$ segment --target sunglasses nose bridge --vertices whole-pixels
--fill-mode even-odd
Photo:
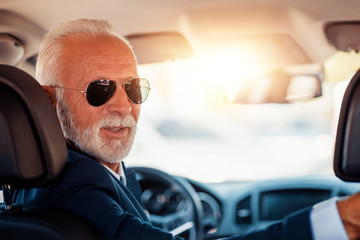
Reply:
[[[114,94],[109,100],[108,102],[104,104],[104,106],[108,112],[115,113],[116,113],[123,116],[131,113],[133,109],[132,110],[132,106],[130,103],[124,90],[119,86],[118,86]]]
[[[127,99],[130,103],[134,103],[131,99],[131,97],[127,91],[126,90],[126,82],[124,81],[117,81],[116,83],[117,87],[117,91],[121,91],[127,98]]]
[[[119,105],[121,104],[122,105],[125,103],[130,106],[131,101],[130,101],[126,92],[124,88],[125,83],[123,82],[116,82],[117,87],[115,92],[110,100],[110,101],[114,99],[116,100],[115,103]]]

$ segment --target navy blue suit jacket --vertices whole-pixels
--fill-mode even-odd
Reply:
[[[57,180],[49,186],[43,188],[29,189],[25,189],[16,191],[14,197],[14,203],[23,204],[40,204],[53,207],[61,208],[80,216],[95,226],[98,231],[104,239],[159,240],[173,239],[172,235],[152,226],[138,201],[134,195],[129,189],[136,189],[137,183],[132,182],[132,178],[127,178],[127,183],[128,187],[125,186],[99,163],[89,157],[69,149],[68,154],[68,160],[65,169]],[[288,216],[285,220],[262,231],[257,231],[243,235],[234,237],[231,239],[246,240],[303,240],[312,239],[309,220],[309,209],[293,215]]]
[[[34,189],[25,189],[17,191],[14,196],[14,202],[20,204],[39,204],[64,209],[77,215],[85,219],[92,224],[96,228],[103,239],[115,239],[164,240],[173,239],[172,235],[157,228],[151,225],[147,216],[138,201],[128,188],[133,188],[135,188],[131,178],[127,179],[127,187],[123,184],[105,168],[101,164],[90,158],[74,151],[68,150],[68,160],[64,170],[58,179],[53,183],[47,187]]]

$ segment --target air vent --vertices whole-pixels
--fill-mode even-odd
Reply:
[[[236,207],[236,213],[235,220],[236,224],[242,225],[243,224],[251,224],[252,222],[251,202],[251,197],[249,196],[238,202],[237,206]]]

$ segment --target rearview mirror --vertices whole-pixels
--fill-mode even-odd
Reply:
[[[241,81],[235,86],[225,89],[225,97],[227,102],[234,103],[288,103],[307,100],[322,96],[321,80],[318,75],[309,75],[303,74],[295,75],[291,75],[281,71],[275,71],[263,75],[252,78],[246,81]]]
[[[351,80],[345,92],[342,103],[339,118],[336,137],[334,156],[334,169],[336,176],[345,181],[360,182],[360,71],[358,71]]]

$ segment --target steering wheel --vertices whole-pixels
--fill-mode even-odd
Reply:
[[[203,240],[202,207],[199,196],[189,182],[182,178],[170,175],[162,171],[156,169],[144,167],[128,167],[127,170],[134,172],[136,177],[140,184],[142,189],[142,194],[141,199],[143,205],[150,216],[150,220],[154,226],[159,227],[164,230],[170,232],[175,236],[181,236],[188,240]]]

